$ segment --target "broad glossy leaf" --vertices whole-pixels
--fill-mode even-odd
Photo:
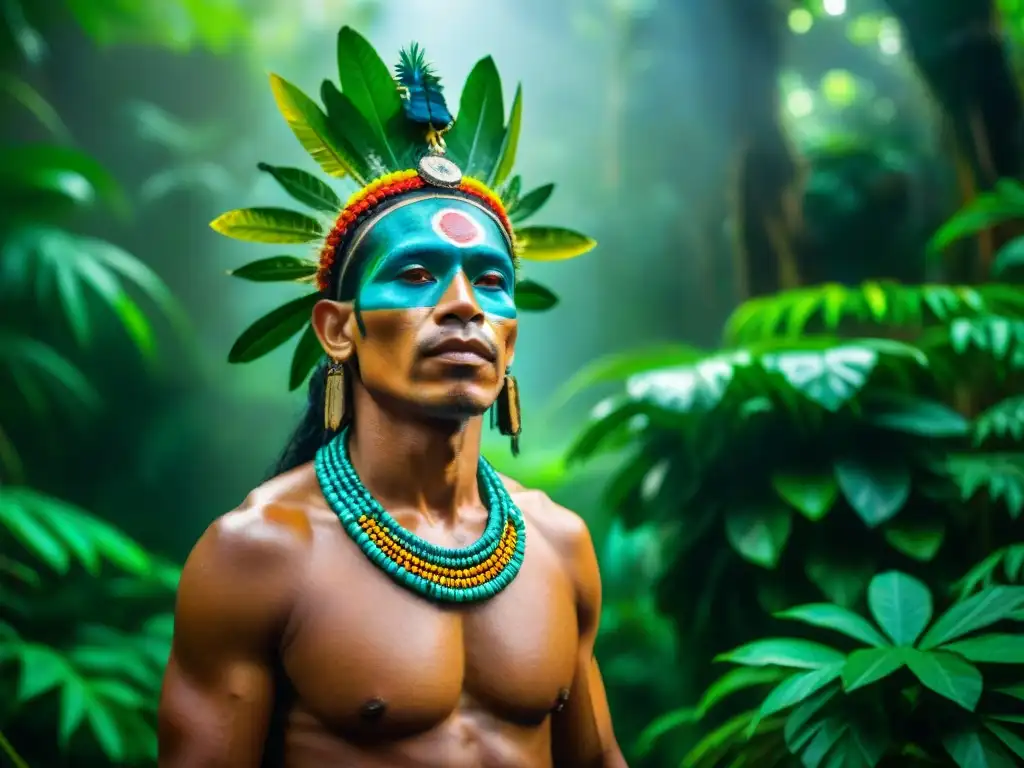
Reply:
[[[516,230],[516,237],[521,250],[522,258],[535,261],[555,261],[575,258],[592,250],[596,246],[596,241],[573,230],[555,227],[525,227]]]
[[[845,691],[850,692],[874,683],[885,678],[902,667],[904,663],[903,648],[873,648],[854,651],[846,660],[842,673],[843,686]]]
[[[92,706],[87,711],[87,719],[94,735],[106,755],[114,762],[121,762],[124,758],[126,751],[125,737],[119,728],[114,716],[108,708],[103,706]]]
[[[279,110],[303,147],[325,172],[334,177],[351,176],[358,184],[363,185],[368,181],[361,171],[360,163],[345,145],[344,139],[335,135],[324,112],[298,88],[275,74],[271,74],[270,79],[272,91]]]
[[[775,614],[777,618],[797,621],[810,625],[833,630],[872,646],[886,646],[890,643],[863,617],[843,607],[827,603],[818,603],[794,607]]]
[[[910,495],[911,479],[909,466],[893,458],[879,459],[870,459],[865,456],[840,459],[834,464],[836,480],[848,503],[869,527],[875,527],[889,520],[903,507]]]
[[[998,634],[994,633],[956,641],[941,646],[942,650],[954,652],[964,657],[969,661],[979,663],[1024,664],[1024,635],[1018,634]]]
[[[280,255],[257,260],[229,272],[231,276],[251,281],[262,282],[291,282],[311,280],[318,270],[318,265],[315,261],[288,255]]]
[[[317,220],[303,213],[286,209],[270,207],[236,209],[225,213],[215,219],[210,226],[219,233],[243,241],[280,244],[289,243],[295,244],[313,242],[323,237],[324,233],[322,226]]]
[[[1024,587],[1015,587],[997,586],[986,590],[955,604],[938,619],[921,640],[920,647],[926,649],[941,646],[965,635],[988,627],[1009,617],[1024,606]]]
[[[64,681],[61,692],[58,739],[61,746],[66,748],[70,739],[82,724],[89,702],[89,695],[85,685],[78,677],[71,677]]]
[[[66,679],[73,674],[63,657],[54,649],[44,645],[28,644],[20,648],[21,675],[18,682],[17,699],[18,703],[25,703],[63,684]]]
[[[822,768],[876,768],[890,749],[891,739],[889,728],[883,716],[876,714],[869,719],[862,717],[850,720],[837,715],[830,719],[834,723],[844,723],[845,727],[841,727],[841,731],[827,755],[826,762],[821,763]],[[804,761],[808,759],[805,752]]]
[[[762,362],[764,369],[781,374],[792,387],[813,402],[830,411],[837,411],[858,393],[864,386],[878,362],[878,352],[866,346],[850,344],[823,350],[791,351],[763,355]]]
[[[453,126],[446,137],[449,153],[467,176],[486,180],[490,177],[498,160],[504,135],[504,109],[500,77],[492,57],[484,57],[473,67],[463,88],[457,117]]]
[[[321,299],[318,291],[293,300],[263,316],[245,330],[237,340],[230,351],[228,360],[232,363],[244,363],[253,361],[271,352],[297,334],[310,320],[313,306]]]
[[[851,608],[858,603],[876,569],[873,561],[862,554],[846,554],[846,556],[829,551],[823,551],[809,555],[805,565],[805,571],[809,580],[820,589],[823,595],[833,602],[844,607]]]
[[[337,59],[342,92],[348,97],[366,120],[377,139],[378,152],[389,168],[397,170],[405,148],[392,149],[388,127],[401,112],[401,100],[393,78],[387,66],[380,58],[371,44],[350,27],[346,26],[339,31],[337,43]]]
[[[777,683],[789,673],[781,669],[775,668],[742,667],[731,670],[720,678],[705,691],[695,709],[698,718],[702,717],[718,704],[735,693],[754,687]]]
[[[878,624],[896,645],[913,646],[932,618],[932,597],[927,587],[918,580],[906,574],[895,571],[875,575],[868,586],[868,604],[873,617]]]
[[[983,683],[981,674],[976,667],[955,654],[938,651],[923,651],[906,647],[903,651],[905,663],[923,685],[938,694],[956,703],[968,711],[974,711],[981,696]]]
[[[772,484],[779,496],[810,520],[815,521],[822,519],[832,507],[838,495],[838,487],[832,474],[800,474],[779,472],[772,475]]]
[[[323,356],[324,351],[311,323],[303,333],[296,346],[291,362],[289,378],[289,390],[293,391],[300,387]]]
[[[938,552],[945,538],[946,529],[943,521],[939,519],[934,519],[929,521],[911,522],[904,522],[898,521],[885,527],[884,534],[886,541],[896,550],[912,558],[922,562],[930,562]]]
[[[778,563],[792,530],[792,512],[787,508],[777,505],[768,504],[764,506],[731,508],[727,511],[725,518],[725,527],[727,539],[734,549],[747,561],[772,570]]]
[[[515,287],[515,301],[517,309],[524,311],[541,312],[549,310],[555,307],[559,300],[554,292],[542,285],[532,280],[525,279],[519,281]]]
[[[501,186],[511,173],[514,166],[521,127],[522,111],[522,86],[518,85],[515,93],[508,125],[505,130],[497,162],[490,180],[490,184],[492,188]]]
[[[724,661],[747,666],[775,666],[799,669],[820,669],[845,661],[845,655],[834,649],[819,643],[799,639],[771,638],[752,642],[716,657],[714,661]]]
[[[339,197],[325,182],[313,175],[300,169],[274,166],[260,162],[257,168],[271,175],[292,198],[316,210],[334,214],[338,214],[343,204]]]
[[[759,713],[760,718],[764,718],[788,708],[799,704],[832,682],[839,678],[842,668],[842,663],[837,663],[820,669],[794,674],[771,691],[762,703]]]
[[[555,185],[550,183],[536,188],[519,197],[508,212],[509,217],[513,224],[521,223],[539,211],[546,203],[553,193]]]
[[[933,438],[958,437],[968,434],[970,423],[961,415],[942,403],[903,395],[891,394],[882,398],[876,395],[865,407],[866,421],[873,425],[909,434]]]
[[[1017,765],[995,738],[976,727],[972,727],[941,736],[944,747],[959,768],[1013,768]]]
[[[814,695],[802,703],[787,717],[784,729],[784,739],[789,750],[795,754],[800,752],[821,726],[820,713],[830,701],[834,700],[841,689],[837,686],[831,686]]]

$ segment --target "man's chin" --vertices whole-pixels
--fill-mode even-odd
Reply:
[[[428,396],[423,399],[420,404],[424,411],[432,417],[455,420],[463,420],[479,416],[485,413],[493,403],[493,398],[487,397],[488,393],[473,391],[477,388],[459,386],[432,397]]]

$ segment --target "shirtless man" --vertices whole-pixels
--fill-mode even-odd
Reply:
[[[626,764],[616,743],[594,649],[601,607],[601,588],[593,544],[580,517],[494,471],[479,457],[484,412],[496,406],[502,433],[518,438],[518,396],[509,371],[517,342],[515,236],[499,198],[480,183],[458,178],[462,171],[443,151],[436,93],[428,120],[417,119],[415,88],[405,91],[405,115],[426,128],[432,145],[415,170],[393,173],[350,200],[323,246],[312,326],[331,365],[313,373],[309,410],[276,475],[204,532],[184,567],[179,587],[174,640],[159,708],[159,768],[550,768],[623,768]],[[429,69],[410,59],[401,83],[431,82]],[[407,69],[421,66],[419,82]]]

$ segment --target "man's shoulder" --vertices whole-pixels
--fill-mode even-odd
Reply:
[[[302,557],[312,543],[316,528],[325,518],[325,511],[312,468],[307,465],[271,479],[252,490],[239,506],[215,519],[197,545],[197,550],[206,549],[209,556],[228,566],[243,568],[251,566],[260,567],[273,562],[283,562],[296,557]]]
[[[502,481],[529,523],[539,530],[547,541],[564,557],[576,559],[582,550],[593,547],[588,527],[584,519],[577,513],[557,503],[545,491],[528,488],[511,478],[501,476]]]

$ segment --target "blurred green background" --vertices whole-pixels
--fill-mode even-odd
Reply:
[[[390,64],[401,46],[419,40],[447,83],[450,105],[475,61],[490,53],[501,71],[506,105],[521,82],[524,107],[517,168],[526,190],[553,180],[557,190],[538,218],[595,236],[600,247],[575,262],[528,263],[528,273],[560,297],[550,312],[522,315],[517,371],[524,396],[524,453],[514,462],[498,439],[485,448],[497,467],[581,513],[589,521],[601,562],[606,597],[598,648],[618,734],[631,765],[718,768],[929,766],[982,767],[1024,765],[1024,448],[1024,246],[1023,3],[1018,0],[575,0],[504,3],[353,0],[0,0],[3,126],[0,186],[0,765],[43,767],[155,764],[154,708],[172,625],[173,592],[180,564],[202,530],[264,478],[304,406],[304,393],[287,391],[291,342],[251,365],[229,366],[226,353],[242,328],[295,293],[295,285],[245,283],[226,272],[272,251],[218,237],[207,224],[228,208],[292,203],[259,161],[317,171],[273,105],[268,70],[315,94],[323,77],[337,80],[336,31],[345,23],[365,34]]]

